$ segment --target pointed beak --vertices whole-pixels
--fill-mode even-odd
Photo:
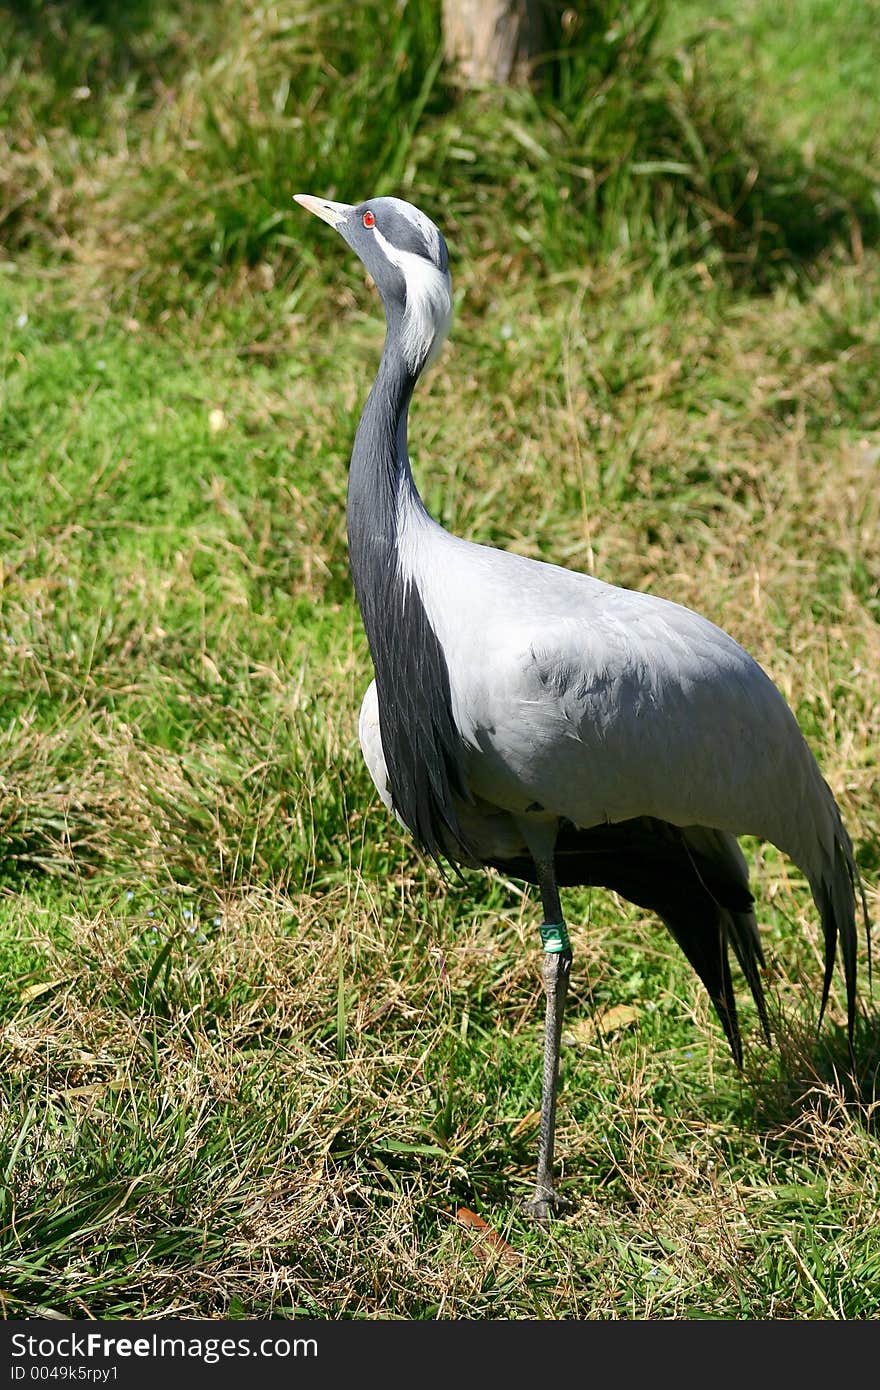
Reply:
[[[309,195],[297,194],[292,196],[296,202],[334,228],[338,228],[340,224],[352,210],[352,205],[322,199]]]

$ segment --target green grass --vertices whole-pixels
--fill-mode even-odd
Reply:
[[[880,836],[880,369],[876,49],[858,6],[742,7],[623,11],[601,60],[563,54],[545,91],[459,98],[437,65],[435,7],[410,3],[398,22],[315,6],[266,11],[243,2],[221,33],[212,5],[127,7],[39,5],[0,11],[0,212],[6,248],[0,274],[0,1008],[5,1063],[0,1084],[0,1301],[7,1317],[49,1309],[71,1316],[876,1318],[880,1257],[876,1108],[879,1028],[867,986],[851,1072],[838,985],[819,1041],[814,1034],[822,967],[816,916],[801,876],[771,848],[748,843],[779,1024],[777,1049],[764,1050],[746,1005],[747,1072],[737,1075],[703,993],[660,925],[609,894],[568,893],[575,957],[556,1146],[572,1214],[545,1235],[522,1216],[535,1160],[542,1006],[535,898],[493,874],[445,880],[377,804],[356,743],[357,709],[370,667],[347,569],[344,508],[348,448],[381,344],[381,311],[344,247],[288,204],[296,188],[354,198],[381,188],[416,198],[448,233],[458,305],[452,344],[414,400],[410,447],[430,510],[457,532],[684,601],[725,626],[756,655],[790,700],[851,825],[876,921]],[[519,1256],[506,1263],[454,1218],[459,1205],[479,1211]],[[742,169],[761,156],[744,202]]]

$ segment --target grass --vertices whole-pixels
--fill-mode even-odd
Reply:
[[[800,875],[770,847],[748,844],[779,1022],[776,1050],[766,1052],[747,1008],[747,1072],[737,1075],[700,988],[658,924],[609,894],[569,893],[575,956],[557,1147],[573,1214],[544,1235],[521,1215],[535,1157],[542,1010],[535,900],[496,875],[445,881],[377,805],[357,749],[356,711],[370,668],[346,565],[344,503],[348,446],[382,341],[379,308],[343,247],[287,210],[296,185],[346,198],[393,186],[437,216],[449,238],[459,313],[452,343],[412,406],[414,466],[431,511],[457,532],[685,601],[724,625],[756,655],[789,699],[845,811],[878,920],[880,689],[880,352],[876,234],[876,41],[846,38],[858,6],[789,8],[784,30],[759,0],[708,26],[703,5],[625,13],[599,73],[572,52],[540,93],[458,97],[439,67],[432,7],[409,4],[395,22],[244,4],[221,35],[211,6],[115,7],[38,5],[1,12],[4,265],[0,269],[0,1014],[3,1030],[0,1294],[5,1315],[371,1318],[873,1318],[878,1304],[877,1015],[865,985],[854,1070],[847,1061],[838,987],[820,1040],[814,1034],[822,962],[815,913]],[[517,1253],[511,1264],[454,1218],[460,1205],[477,1210]],[[747,209],[738,172],[761,155]]]

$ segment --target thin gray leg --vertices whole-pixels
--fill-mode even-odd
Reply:
[[[545,920],[542,932],[544,947],[542,970],[546,999],[541,1112],[537,1172],[535,1194],[526,1207],[542,1224],[547,1224],[551,1213],[558,1213],[566,1204],[554,1188],[553,1175],[557,1090],[562,1027],[572,958],[561,910],[552,862],[538,866]]]

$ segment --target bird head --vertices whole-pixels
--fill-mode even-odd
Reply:
[[[451,324],[452,294],[445,239],[431,220],[414,205],[394,197],[374,198],[353,206],[307,195],[297,194],[294,200],[336,229],[360,258],[374,280],[385,308],[390,340],[399,345],[407,369],[415,376],[434,360],[439,353]]]

